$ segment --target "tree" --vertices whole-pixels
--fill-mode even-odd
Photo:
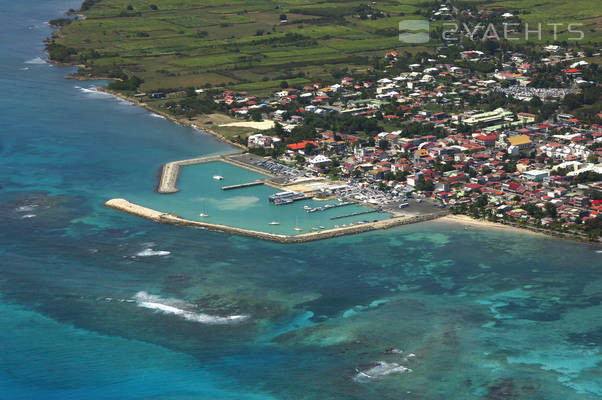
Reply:
[[[434,190],[434,185],[433,181],[429,179],[429,180],[425,179],[424,176],[421,175],[415,185],[415,189],[418,191],[424,191],[428,192]]]
[[[310,155],[315,149],[316,147],[313,143],[309,142],[305,144],[304,148],[304,152],[306,155]]]
[[[545,205],[545,214],[550,217],[553,218],[554,218],[557,216],[557,212],[556,207],[553,203],[549,202],[546,202]]]
[[[284,88],[288,88],[289,86],[288,82],[285,80],[284,80],[280,82],[280,87],[284,89]]]
[[[517,168],[516,167],[516,163],[512,162],[506,162],[503,168],[504,171],[510,173],[516,172]]]
[[[385,139],[381,139],[378,144],[379,148],[380,149],[384,151],[388,150],[390,147],[390,143]]]

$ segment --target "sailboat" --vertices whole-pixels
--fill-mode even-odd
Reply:
[[[301,229],[298,225],[298,217],[296,217],[296,221],[294,230],[297,231],[302,231],[302,227]]]

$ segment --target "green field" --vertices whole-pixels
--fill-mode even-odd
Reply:
[[[404,45],[398,41],[398,22],[403,19],[425,19],[437,3],[429,0],[385,0],[376,2],[347,0],[226,0],[85,0],[81,13],[87,18],[63,27],[55,42],[74,50],[64,61],[86,64],[93,75],[105,75],[116,70],[143,78],[142,91],[173,88],[200,87],[256,88],[266,92],[277,87],[282,80],[304,82],[315,80],[328,81],[332,75],[348,68],[368,69],[371,64],[371,57],[380,56],[389,50],[414,51],[432,49],[438,43],[432,42],[423,47]],[[500,1],[468,0],[461,3],[518,12],[524,22],[535,23],[560,22],[583,23],[586,37],[599,38],[599,3],[595,0],[560,1],[513,0]],[[286,14],[288,22],[280,22],[280,14]]]
[[[135,74],[145,81],[140,89],[146,91],[160,88],[218,86],[240,88],[259,88],[266,90],[278,87],[281,81],[309,82],[314,79],[327,80],[331,71],[341,71],[350,66],[359,67],[366,66],[371,56],[381,56],[387,51],[401,49],[405,45],[399,42],[396,29],[398,22],[419,9],[420,1],[384,1],[373,7],[374,12],[383,12],[377,20],[361,19],[358,11],[368,2],[342,0],[330,2],[311,0],[294,0],[274,1],[270,0],[224,1],[160,0],[152,1],[130,0],[101,0],[92,2],[91,6],[81,11],[87,19],[69,24],[62,29],[56,42],[78,51],[71,58],[92,68],[92,72],[97,75],[118,68],[129,75]],[[289,22],[281,23],[280,14],[285,14]],[[91,49],[95,52],[92,58],[87,54]]]

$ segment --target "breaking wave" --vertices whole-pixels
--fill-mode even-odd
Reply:
[[[86,88],[78,86],[74,86],[76,88],[85,94],[89,95],[91,97],[111,97],[112,95],[108,93],[103,92],[96,89],[96,87],[90,87]]]
[[[150,113],[150,116],[155,118],[164,119],[165,119],[165,117],[161,115],[154,113]]]
[[[377,361],[375,366],[372,367],[363,371],[357,370],[357,374],[353,378],[354,382],[363,383],[374,381],[391,374],[398,373],[412,372],[412,370],[397,363],[392,362],[390,363],[383,361]]]
[[[133,299],[139,307],[151,309],[161,313],[175,315],[190,321],[213,325],[222,325],[240,322],[245,320],[249,317],[245,315],[233,315],[224,317],[194,312],[194,305],[174,298],[165,298],[142,291],[135,294]]]
[[[158,250],[154,250],[151,248],[147,248],[137,253],[136,256],[140,257],[161,256],[166,256],[172,253],[169,251]]]
[[[39,206],[36,204],[32,204],[30,205],[26,205],[17,207],[15,210],[15,211],[20,212],[30,212],[36,209]]]
[[[36,215],[34,214],[26,214],[22,216],[21,215],[21,219],[28,219],[36,217]]]
[[[36,57],[27,61],[25,61],[25,64],[33,64],[38,65],[47,64],[47,62],[40,57]]]

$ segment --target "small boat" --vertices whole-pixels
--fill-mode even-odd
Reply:
[[[222,180],[224,179],[223,176],[218,175],[214,175],[213,178],[215,180]]]
[[[273,221],[268,224],[270,225],[280,225],[280,223],[276,221]]]
[[[296,220],[294,230],[297,231],[302,231],[302,228],[298,227],[298,217],[296,217]]]
[[[319,226],[320,229],[325,229],[325,227],[323,226]]]
[[[199,215],[201,217],[208,217],[210,216],[206,213],[205,200],[203,200],[203,204],[202,211]]]

